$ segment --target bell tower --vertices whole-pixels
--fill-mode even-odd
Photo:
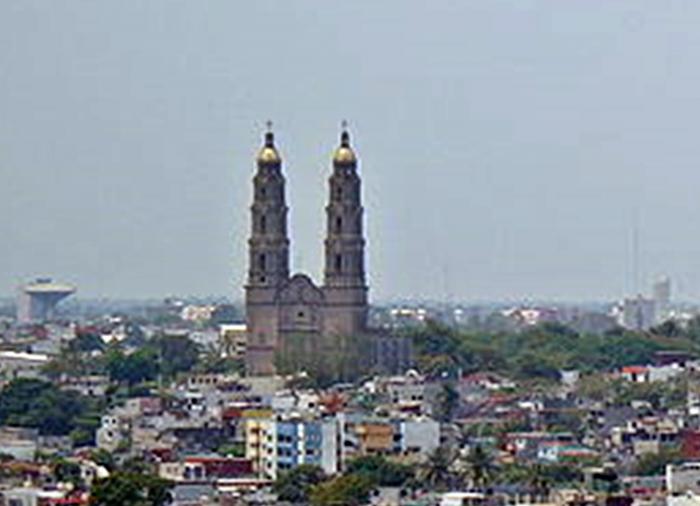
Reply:
[[[350,144],[350,136],[344,122],[340,138],[340,145],[336,150],[333,157],[333,170],[329,180],[329,194],[326,209],[327,224],[326,228],[324,284],[323,290],[326,298],[326,308],[324,318],[324,334],[351,337],[366,330],[367,322],[367,288],[365,278],[363,219],[363,208],[361,202],[361,183],[357,168],[357,158]]]
[[[246,295],[246,314],[248,339],[246,362],[249,374],[262,375],[274,373],[274,360],[279,338],[278,325],[277,295],[279,290],[289,279],[289,241],[287,233],[287,215],[288,209],[285,198],[285,180],[281,169],[282,161],[274,143],[274,135],[268,122],[268,129],[265,135],[264,144],[257,156],[257,170],[253,182],[253,202],[251,206],[251,232],[249,240],[248,279],[245,289]]]

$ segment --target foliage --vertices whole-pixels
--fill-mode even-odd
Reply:
[[[114,473],[108,478],[96,481],[92,489],[89,504],[93,506],[121,506],[125,505],[136,506],[159,506],[168,504],[171,499],[170,490],[171,486],[169,482],[151,474],[144,474],[132,472],[119,471]]]
[[[90,431],[83,427],[77,427],[69,433],[70,440],[74,448],[92,445],[95,439],[94,435],[94,431]]]
[[[606,377],[599,375],[589,375],[579,380],[578,392],[581,396],[600,401],[604,401],[612,405],[621,406],[627,406],[634,400],[649,402],[653,408],[660,409],[678,408],[685,405],[687,393],[687,379],[681,377],[663,382],[653,382],[639,383],[627,381],[623,379]]]
[[[528,465],[519,463],[514,463],[500,466],[494,480],[500,483],[511,484],[519,484],[528,487],[541,493],[546,493],[551,486],[574,486],[583,480],[583,474],[580,468],[570,463],[563,464],[561,463]]]
[[[81,475],[81,469],[79,464],[62,459],[60,459],[54,464],[53,473],[57,482],[70,483],[77,487],[82,487],[83,483]]]
[[[116,347],[112,347],[107,353],[105,357],[106,370],[111,380],[131,386],[141,382],[156,379],[158,370],[157,356],[152,349],[143,348],[137,351],[128,354]]]
[[[432,490],[446,490],[452,487],[457,480],[457,478],[453,470],[453,465],[455,460],[455,456],[450,449],[444,446],[440,446],[432,453],[428,457],[428,458],[418,470],[418,478]]]
[[[164,334],[155,337],[148,342],[144,348],[157,358],[160,373],[166,378],[173,378],[179,373],[190,371],[196,365],[199,355],[199,346],[185,335],[170,335]]]
[[[112,471],[116,468],[116,464],[114,458],[112,454],[106,450],[98,448],[92,451],[90,455],[90,459],[97,464],[105,468],[110,471]]]
[[[684,335],[684,331],[680,324],[679,324],[673,320],[668,320],[650,329],[650,333],[657,335],[673,338],[680,337]]]
[[[421,370],[434,376],[455,375],[460,372],[487,371],[499,372],[521,379],[541,378],[547,380],[558,380],[560,370],[575,369],[586,372],[616,369],[623,366],[650,362],[657,350],[678,350],[697,355],[700,350],[700,321],[690,325],[683,335],[678,336],[676,331],[671,332],[672,338],[663,334],[638,333],[622,330],[602,335],[581,334],[562,325],[544,324],[521,331],[471,332],[449,327],[430,321],[424,327],[407,331],[412,338]]]
[[[466,464],[467,476],[473,488],[483,489],[490,483],[495,473],[495,467],[493,461],[492,456],[480,446],[476,446],[467,456],[465,464]]]
[[[105,344],[100,335],[95,332],[82,331],[77,334],[75,338],[68,343],[68,350],[75,352],[86,353],[96,351],[103,351],[105,348]]]
[[[345,474],[328,481],[319,484],[312,487],[310,494],[310,504],[313,506],[333,506],[337,505],[350,506],[360,506],[366,504],[369,500],[373,487],[372,481],[365,476],[353,474]]]
[[[413,477],[414,471],[412,467],[408,465],[392,462],[379,455],[360,457],[350,461],[347,466],[346,472],[367,477],[375,486],[400,487]]]
[[[159,335],[148,341],[140,348],[130,353],[125,352],[117,345],[110,347],[105,355],[104,361],[106,371],[111,380],[127,385],[131,387],[140,383],[154,380],[160,375],[166,379],[173,379],[178,373],[190,371],[197,363],[199,356],[199,346],[185,335]]]
[[[245,370],[245,364],[243,359],[230,357],[225,354],[221,345],[208,345],[200,354],[195,369],[198,373],[227,374],[242,374]]]
[[[273,490],[278,496],[278,500],[298,504],[307,503],[309,499],[309,494],[312,487],[320,483],[325,479],[325,475],[323,471],[320,467],[314,465],[304,464],[285,472],[280,475],[274,485]]]
[[[48,378],[57,379],[63,376],[72,377],[94,374],[101,374],[104,372],[102,360],[86,359],[86,353],[82,352],[66,347],[55,357],[43,367],[43,372]]]
[[[436,410],[435,415],[436,419],[442,422],[449,422],[453,417],[459,406],[459,394],[452,383],[445,382],[442,386],[436,397]]]
[[[313,335],[295,335],[285,338],[285,347],[276,355],[275,360],[277,368],[282,374],[290,374],[304,371],[308,374],[310,386],[324,388],[336,383],[354,381],[370,371],[368,367],[371,362],[368,355],[371,350],[371,344],[368,337],[362,336],[345,337],[339,336],[321,338]]]
[[[217,449],[217,453],[220,455],[239,458],[245,458],[245,444],[241,442],[237,442],[235,443],[227,443],[222,445]]]
[[[18,379],[11,382],[0,391],[0,425],[11,425],[15,426],[37,428],[42,435],[53,435],[64,436],[77,429],[82,429],[92,434],[99,423],[100,403],[93,399],[82,396],[76,392],[62,391],[50,383],[36,379]]]
[[[667,464],[681,463],[682,459],[679,449],[662,447],[657,455],[651,453],[640,456],[635,465],[635,474],[643,476],[659,475],[663,474]]]

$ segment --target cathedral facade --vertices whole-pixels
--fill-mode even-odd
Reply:
[[[247,331],[246,369],[250,375],[268,375],[276,372],[276,359],[301,337],[310,354],[330,336],[351,337],[366,333],[368,312],[368,289],[365,278],[365,242],[363,230],[363,209],[361,201],[361,183],[356,155],[350,144],[350,134],[343,128],[339,145],[333,155],[326,209],[326,237],[324,243],[324,284],[318,287],[307,274],[290,274],[289,261],[290,245],[287,223],[288,208],[285,196],[285,180],[282,170],[282,159],[275,145],[273,133],[269,129],[257,157],[257,170],[253,180],[253,202],[251,208],[251,231],[248,243],[248,278],[245,288]]]

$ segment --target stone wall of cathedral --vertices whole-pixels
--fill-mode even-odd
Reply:
[[[329,195],[326,209],[327,231],[324,243],[325,254],[324,285],[318,288],[308,276],[301,274],[289,275],[289,239],[287,235],[287,213],[281,157],[275,146],[273,134],[268,132],[257,158],[257,171],[253,181],[253,202],[251,206],[251,235],[249,241],[249,266],[246,290],[246,313],[248,332],[246,363],[247,372],[252,375],[268,375],[276,372],[278,363],[296,355],[305,360],[323,360],[324,354],[339,352],[332,337],[353,338],[367,332],[368,290],[365,282],[363,220],[363,209],[361,203],[361,184],[357,168],[357,160],[347,132],[342,131],[340,145],[333,155],[333,169],[329,179]]]

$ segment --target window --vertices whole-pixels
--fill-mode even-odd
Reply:
[[[262,215],[260,218],[260,233],[265,234],[266,232],[266,215]]]
[[[337,233],[341,233],[342,231],[342,217],[338,216],[337,216],[335,220],[335,232]]]
[[[337,272],[341,272],[342,268],[342,256],[339,254],[338,253],[335,257],[335,269]]]
[[[265,254],[259,254],[258,259],[258,268],[263,271],[266,270],[266,258]]]
[[[337,187],[335,191],[336,198],[339,200],[342,199],[343,192],[342,191],[342,187]]]

